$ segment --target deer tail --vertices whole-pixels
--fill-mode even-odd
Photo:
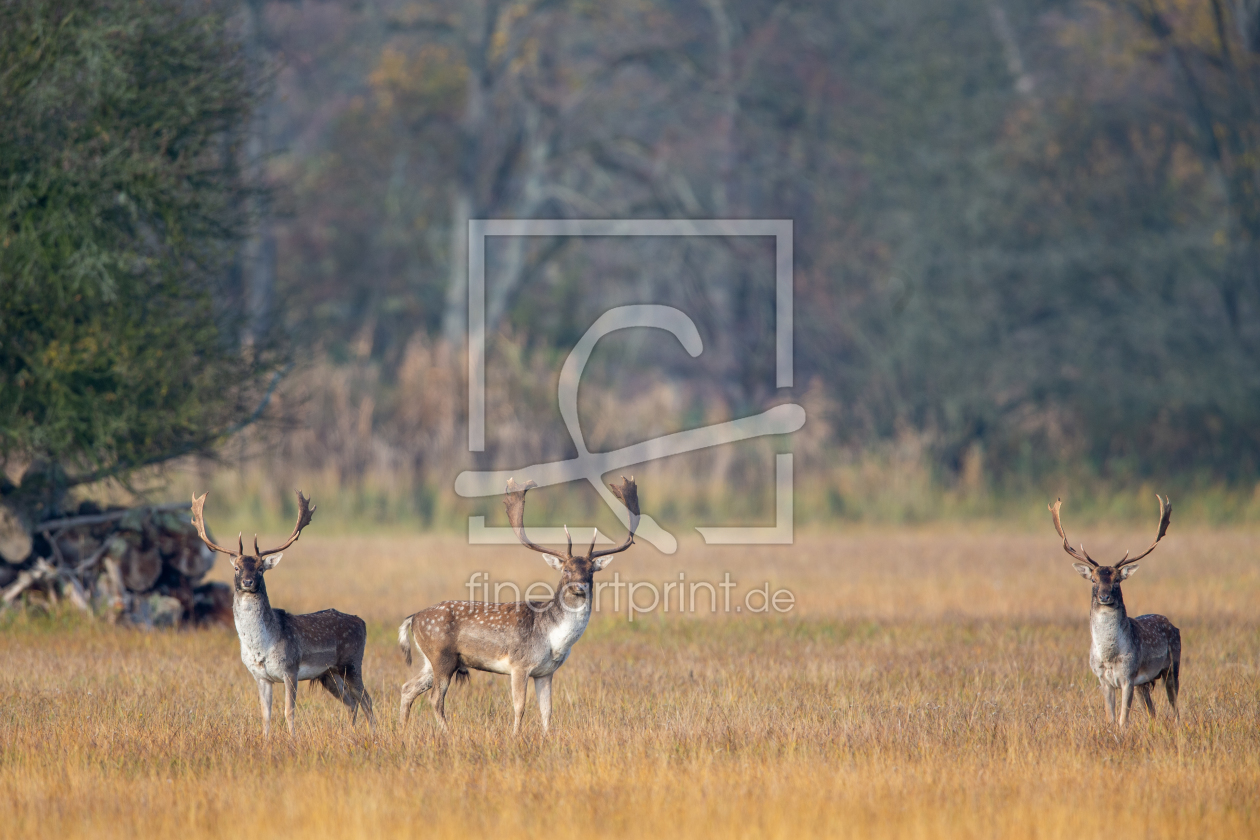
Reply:
[[[403,655],[406,663],[409,667],[412,663],[412,656],[411,629],[414,618],[414,614],[407,617],[398,628],[398,640],[399,648]]]

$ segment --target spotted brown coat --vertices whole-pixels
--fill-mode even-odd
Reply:
[[[595,550],[594,539],[586,554],[573,554],[571,535],[565,552],[551,551],[531,542],[524,532],[523,517],[525,494],[536,485],[531,481],[519,487],[509,478],[505,503],[509,520],[522,544],[543,554],[547,563],[562,575],[554,597],[548,601],[489,602],[445,601],[407,617],[399,628],[398,642],[408,664],[412,663],[412,643],[421,653],[421,671],[402,686],[401,718],[405,725],[414,701],[428,691],[439,725],[446,727],[444,700],[452,678],[467,678],[470,669],[510,676],[514,710],[514,733],[519,732],[526,701],[529,679],[533,678],[545,733],[551,720],[551,676],[564,663],[589,622],[592,608],[593,574],[612,562],[609,556],[631,547],[640,516],[636,482],[623,478],[622,484],[609,486],[629,512],[630,531],[623,544],[607,550]]]

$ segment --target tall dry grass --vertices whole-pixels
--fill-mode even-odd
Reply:
[[[403,615],[442,598],[462,597],[471,570],[523,583],[553,575],[523,549],[469,547],[454,539],[307,535],[267,579],[275,605],[303,611],[333,605],[365,616],[371,631],[365,667],[379,715],[375,732],[348,728],[345,712],[330,698],[302,687],[298,736],[262,738],[255,693],[230,630],[147,635],[67,616],[3,619],[4,668],[0,675],[0,825],[8,837],[404,836],[511,836],[956,837],[1246,837],[1260,833],[1260,584],[1255,533],[1176,531],[1124,587],[1131,611],[1163,611],[1183,629],[1182,724],[1172,727],[1162,700],[1158,722],[1136,709],[1131,730],[1119,739],[1103,719],[1102,702],[1086,663],[1088,591],[1052,537],[936,528],[805,539],[790,547],[716,549],[688,542],[670,558],[641,545],[618,557],[610,570],[639,581],[720,579],[727,572],[744,587],[768,582],[794,590],[798,605],[786,616],[661,612],[629,622],[624,612],[601,611],[558,675],[552,736],[542,739],[532,695],[523,738],[510,737],[511,709],[506,680],[479,674],[447,699],[453,732],[440,736],[422,699],[409,729],[397,726],[397,687],[407,676],[392,635]],[[1140,531],[1090,539],[1091,554],[1104,555],[1150,538]]]

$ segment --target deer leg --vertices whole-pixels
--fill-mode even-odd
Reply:
[[[374,719],[371,699],[362,680],[361,666],[352,665],[347,668],[346,677],[352,696],[351,712],[352,716],[352,725],[356,724],[358,707],[362,707],[370,729],[374,732]]]
[[[430,697],[431,702],[440,727],[445,731],[448,727],[444,711],[444,705],[445,697],[451,681],[451,673],[446,673],[436,680],[433,692]]]
[[[1152,720],[1156,719],[1156,712],[1151,695],[1151,683],[1147,683],[1137,687],[1137,690],[1143,700]]]
[[[291,737],[295,734],[294,722],[295,708],[297,692],[297,682],[296,675],[286,675],[285,680],[285,715],[287,727]]]
[[[511,672],[511,686],[514,711],[514,723],[513,734],[518,735],[526,706],[528,685],[528,674],[523,670],[516,669]]]
[[[548,732],[551,713],[551,692],[552,674],[542,677],[536,677],[534,683],[541,714],[544,736]]]
[[[1112,724],[1116,723],[1115,696],[1115,687],[1100,681],[1100,686],[1103,694],[1108,717],[1108,722]]]
[[[429,671],[406,682],[402,685],[401,697],[400,717],[404,725],[408,722],[411,708],[414,702],[421,694],[432,689],[434,684],[433,673]]]
[[[1128,714],[1131,708],[1134,694],[1134,685],[1130,682],[1125,682],[1121,689],[1121,702],[1119,712],[1119,727],[1122,731],[1127,725]]]
[[[346,694],[346,687],[345,683],[339,675],[330,670],[318,678],[318,682],[332,695],[339,700],[348,705]]]
[[[1174,628],[1173,635],[1170,646],[1171,661],[1165,672],[1165,687],[1167,696],[1172,707],[1175,721],[1179,722],[1179,711],[1177,705],[1179,690],[1180,653],[1181,652],[1180,633]]]
[[[317,679],[328,692],[343,703],[351,713],[352,719],[352,727],[357,721],[357,713],[361,700],[361,681],[358,687],[355,683],[349,666],[344,677],[334,671],[329,671]]]
[[[1164,682],[1165,686],[1166,694],[1172,708],[1175,721],[1179,722],[1179,711],[1177,705],[1178,694],[1179,690],[1178,681],[1176,674],[1176,667],[1174,664],[1166,673]]]
[[[269,730],[271,717],[272,701],[272,684],[264,679],[257,680],[264,733],[264,737],[269,736]]]
[[[423,665],[421,671],[417,676],[403,684],[401,691],[400,719],[404,725],[408,722],[411,707],[416,699],[423,693],[433,688],[434,682],[434,674],[432,666],[427,657],[422,652]]]

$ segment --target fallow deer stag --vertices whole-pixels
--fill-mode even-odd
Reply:
[[[505,504],[509,521],[522,545],[543,554],[547,563],[562,574],[555,596],[549,601],[488,602],[446,601],[407,617],[399,628],[398,642],[409,666],[412,660],[411,647],[413,639],[423,658],[421,673],[402,685],[401,718],[405,725],[412,705],[422,692],[433,690],[430,699],[439,724],[446,729],[444,701],[452,676],[467,677],[469,668],[510,676],[514,711],[513,735],[519,733],[526,703],[529,678],[533,677],[545,735],[551,717],[551,680],[585,630],[592,612],[593,574],[611,563],[609,556],[626,550],[632,545],[640,517],[636,482],[624,478],[621,486],[609,485],[629,512],[630,532],[623,543],[610,549],[596,551],[594,538],[586,555],[573,554],[571,535],[565,553],[553,552],[530,541],[523,530],[524,495],[537,485],[531,480],[521,487],[508,480]]]
[[[228,555],[234,569],[233,612],[241,647],[241,659],[258,686],[264,734],[269,734],[273,683],[285,684],[285,717],[290,735],[294,734],[294,714],[298,680],[316,681],[347,706],[355,723],[360,706],[373,726],[372,702],[362,680],[362,662],[366,641],[366,624],[361,618],[331,609],[297,616],[271,607],[263,577],[282,560],[280,553],[297,541],[303,528],[310,523],[315,507],[298,491],[298,521],[290,537],[280,547],[261,551],[255,535],[253,554],[247,554],[240,534],[236,552],[213,543],[207,535],[203,512],[206,494],[192,500],[192,521],[204,543],[213,550]]]
[[[1090,617],[1091,638],[1090,667],[1099,679],[1110,721],[1116,723],[1116,691],[1121,693],[1118,724],[1121,731],[1125,728],[1135,691],[1140,694],[1152,718],[1157,714],[1150,694],[1156,680],[1162,679],[1175,719],[1179,720],[1178,702],[1181,641],[1179,629],[1164,616],[1151,614],[1131,618],[1127,615],[1120,584],[1137,570],[1137,562],[1152,552],[1169,527],[1172,507],[1170,501],[1157,496],[1160,504],[1160,522],[1156,538],[1147,550],[1136,557],[1130,558],[1127,552],[1121,561],[1113,566],[1100,565],[1086,553],[1083,544],[1079,551],[1071,547],[1060,521],[1061,499],[1050,507],[1055,527],[1068,554],[1080,562],[1073,564],[1078,573],[1093,584]]]

